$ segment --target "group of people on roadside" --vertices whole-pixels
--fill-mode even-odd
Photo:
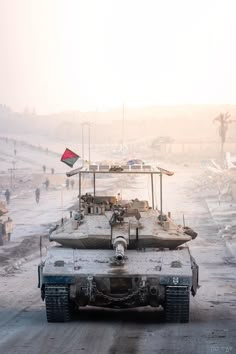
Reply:
[[[5,193],[4,194],[6,199],[6,203],[8,204],[10,203],[11,191],[10,193],[9,189],[6,189]],[[38,186],[35,190],[35,199],[37,203],[39,203],[40,197],[40,189]]]
[[[67,190],[69,190],[70,185],[72,190],[74,187],[74,183],[75,183],[73,179],[70,181],[69,181],[68,177],[65,182]]]
[[[6,189],[5,194],[4,192],[5,196],[7,205],[8,204],[10,203],[10,199],[11,193],[9,190],[10,189]],[[35,198],[37,203],[39,202],[40,196],[40,188],[37,187],[35,190]]]
[[[35,196],[36,203],[39,203],[40,198],[40,194],[41,192],[39,187],[37,187],[34,192]],[[72,190],[74,187],[74,183],[75,183],[73,179],[71,181],[68,179],[66,179],[66,186],[67,190],[71,187]],[[6,189],[4,195],[5,193],[6,203],[8,204],[10,203],[10,199],[11,193],[9,189]],[[45,184],[45,189],[48,190],[50,183],[49,179],[47,177],[45,181],[43,184]]]
[[[42,167],[43,171],[43,173],[46,173],[47,168],[44,164]],[[55,173],[55,169],[53,168],[51,168],[51,174],[53,175]]]

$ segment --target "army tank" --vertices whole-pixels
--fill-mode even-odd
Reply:
[[[70,321],[75,311],[82,307],[91,306],[121,309],[147,306],[156,307],[163,306],[166,322],[189,322],[190,294],[196,295],[198,287],[198,266],[191,254],[187,243],[195,238],[198,234],[190,228],[176,224],[171,218],[171,214],[165,215],[162,209],[162,175],[173,175],[169,171],[159,168],[155,170],[149,166],[134,167],[130,166],[121,166],[117,169],[106,166],[92,165],[88,170],[77,169],[67,173],[68,177],[79,173],[79,187],[78,204],[76,208],[70,212],[67,219],[63,218],[50,234],[49,239],[55,243],[48,251],[46,258],[38,266],[38,286],[41,290],[41,296],[46,306],[46,316],[48,322],[63,322]],[[123,178],[125,174],[133,177],[139,175],[149,175],[151,179],[151,207],[148,200],[137,199],[123,200],[120,195],[96,195],[96,180],[103,181],[102,174],[106,174],[106,178]],[[154,175],[160,176],[160,208],[155,207],[154,188]],[[84,181],[85,175],[93,178],[93,187],[91,191],[84,193],[85,185]]]

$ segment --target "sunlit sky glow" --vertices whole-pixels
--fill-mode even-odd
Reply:
[[[72,0],[0,0],[0,103],[8,105],[18,111],[23,111],[24,107],[35,108],[38,113],[49,113],[70,110],[101,110],[119,106],[124,103],[128,106],[136,107],[150,105],[202,103],[236,103],[236,0],[230,0]]]

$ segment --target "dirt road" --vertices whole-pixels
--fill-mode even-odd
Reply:
[[[193,227],[199,234],[198,238],[191,242],[190,248],[200,267],[200,288],[196,297],[191,299],[190,324],[164,324],[163,310],[159,309],[144,308],[128,310],[112,310],[87,308],[80,310],[73,321],[69,323],[46,323],[45,304],[41,301],[39,291],[37,287],[37,267],[39,260],[38,253],[30,257],[9,272],[1,272],[0,280],[0,352],[8,354],[53,354],[57,353],[68,354],[87,353],[91,354],[156,353],[168,354],[175,353],[236,353],[236,259],[229,253],[224,240],[218,235],[218,226],[214,221],[204,201],[199,200],[197,195],[190,199],[186,192],[186,182],[189,177],[189,172],[177,176],[171,183],[165,186],[165,210],[171,210],[174,218],[180,219],[184,211],[188,225]]]

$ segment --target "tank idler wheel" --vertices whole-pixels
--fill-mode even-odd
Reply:
[[[167,286],[166,289],[165,311],[165,318],[167,322],[178,322],[185,323],[189,322],[189,288],[186,286]]]
[[[68,286],[56,285],[45,285],[45,297],[46,311],[47,321],[50,322],[67,322],[71,320],[71,306],[69,296],[69,288]]]

